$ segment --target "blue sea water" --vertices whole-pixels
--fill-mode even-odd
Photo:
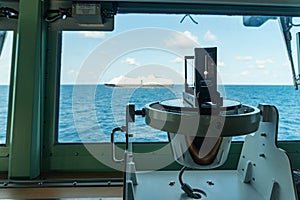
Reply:
[[[0,86],[0,144],[4,144],[5,143],[6,135],[7,116],[8,110],[8,96],[9,86]]]
[[[73,102],[73,107],[71,102],[74,86],[61,86],[59,133],[59,142],[110,142],[110,131],[115,127],[125,125],[125,106],[129,103],[134,103],[137,109],[141,109],[148,103],[167,99],[178,98],[182,97],[183,86],[177,85],[171,88],[108,88],[103,85],[93,86],[84,85],[76,86],[76,95],[80,96],[74,99],[81,100],[78,105]],[[237,85],[227,85],[220,89],[226,98],[237,100],[245,104],[256,106],[261,103],[275,105],[278,109],[280,114],[279,133],[278,140],[300,140],[300,134],[299,130],[300,124],[298,117],[300,114],[300,91],[296,91],[292,86],[259,86]],[[144,118],[136,116],[136,122],[129,128],[135,135],[134,140],[140,142],[156,142],[168,140],[166,133],[153,129],[145,124]],[[124,141],[123,134],[119,134],[117,140]],[[237,137],[233,140],[241,140],[243,137]],[[93,103],[95,107],[88,106]],[[75,120],[76,127],[74,124],[74,116]]]
[[[182,94],[183,87],[179,85],[169,88],[108,88],[103,85],[63,85],[60,89],[58,135],[58,141],[62,143],[77,142],[109,142],[111,130],[115,127],[125,125],[125,106],[129,103],[134,103],[137,109],[143,108],[147,103],[180,97]],[[245,104],[256,106],[260,103],[265,103],[274,105],[278,108],[280,116],[278,140],[300,140],[300,134],[299,130],[300,124],[300,91],[296,91],[292,86],[259,86],[237,85],[226,85],[223,92],[227,98],[237,100]],[[131,125],[130,130],[134,135],[135,141],[142,142],[151,142],[167,141],[167,134],[163,132],[153,129],[146,125],[142,117],[136,116],[136,122]],[[5,142],[7,118],[8,92],[8,86],[0,86],[0,144]],[[124,135],[121,133],[117,134],[117,141],[124,141]],[[235,138],[236,141],[242,138]]]
[[[110,88],[103,85],[92,86],[90,85],[78,85],[75,87],[71,85],[66,85],[61,87],[59,122],[59,135],[58,140],[63,143],[68,142],[109,142],[111,130],[116,127],[125,125],[125,117],[126,105],[129,103],[134,103],[136,109],[141,109],[147,104],[151,102],[160,101],[167,98],[175,98],[181,95],[183,87],[181,86],[175,86],[172,88]],[[144,142],[155,141],[153,142],[167,141],[167,134],[145,125],[144,118],[136,115],[134,124],[131,124],[130,131],[135,134],[134,141]],[[116,141],[124,141],[124,134],[121,133],[116,135]]]

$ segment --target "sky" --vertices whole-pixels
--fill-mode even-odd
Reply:
[[[10,31],[6,34],[6,37],[1,55],[0,56],[0,85],[9,85],[10,75],[11,63],[12,51],[13,37],[13,33],[14,32]]]
[[[183,56],[193,55],[195,47],[217,47],[218,81],[223,84],[240,84],[283,85],[292,84],[291,72],[283,38],[281,34],[279,25],[277,20],[271,20],[259,27],[246,27],[242,25],[242,16],[191,15],[198,24],[194,24],[187,16],[181,24],[180,22],[184,15],[118,14],[115,18],[115,27],[113,32],[93,32],[87,31],[63,32],[62,51],[61,84],[88,84],[105,83],[116,77],[123,76],[133,77],[153,75],[169,79],[173,79],[174,83],[181,83],[183,74]],[[3,53],[0,58],[0,84],[5,85],[9,84],[9,79],[12,39],[12,34],[9,34],[5,44]],[[296,26],[293,30],[293,50],[296,67],[297,65],[295,32],[300,30]],[[294,23],[300,20],[295,18]]]

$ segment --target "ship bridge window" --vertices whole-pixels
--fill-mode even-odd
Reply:
[[[109,142],[111,130],[116,127],[125,125],[125,106],[129,103],[134,103],[137,109],[143,108],[147,103],[169,99],[182,97],[184,77],[183,72],[183,64],[184,56],[192,56],[195,47],[217,47],[217,60],[218,82],[220,92],[223,97],[240,101],[244,104],[256,106],[260,103],[266,103],[276,105],[280,112],[279,140],[299,140],[298,125],[299,127],[300,104],[299,91],[294,90],[290,74],[290,65],[278,20],[272,18],[264,24],[258,27],[243,26],[243,16],[192,15],[192,19],[179,15],[157,15],[118,14],[115,19],[115,30],[111,32],[81,31],[62,31],[60,92],[58,123],[58,143]],[[167,134],[153,129],[146,125],[143,117],[137,116],[136,121],[131,127],[136,142],[168,142]],[[293,27],[292,33],[293,38],[300,31],[299,27]],[[293,53],[297,52],[294,38],[292,43]],[[120,133],[117,140],[124,141],[124,136]],[[299,24],[299,18],[294,18],[292,23]],[[244,138],[238,137],[233,139],[239,141]],[[189,85],[194,84],[190,80]]]
[[[1,50],[0,59],[0,144],[4,144],[6,143],[8,113],[8,103],[9,93],[10,77],[11,65],[12,55],[13,33],[12,31],[0,31],[0,38],[1,42],[0,46],[2,51]]]
[[[59,110],[58,142],[63,143],[94,142],[109,142],[112,129],[125,125],[125,116],[126,105],[130,103],[135,104],[136,109],[141,109],[147,104],[154,101],[160,101],[165,98],[175,98],[180,97],[183,89],[182,70],[178,55],[171,51],[157,48],[145,48],[143,43],[137,48],[130,48],[130,43],[123,44],[124,51],[117,52],[110,48],[110,43],[124,43],[124,37],[129,37],[133,39],[129,32],[121,34],[86,31],[68,32],[64,31],[62,34],[62,59]],[[135,122],[130,129],[135,135],[134,142],[164,142],[168,141],[167,133],[150,128],[145,125],[145,119],[142,117],[136,117]],[[124,134],[120,133],[116,139],[118,142],[124,141]],[[175,64],[176,68],[170,66]],[[103,55],[103,59],[99,57]]]

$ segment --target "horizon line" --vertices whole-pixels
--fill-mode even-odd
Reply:
[[[266,83],[258,84],[240,83],[227,83],[223,84],[219,84],[222,85],[242,85],[257,86],[261,85],[262,86],[274,86],[272,85],[277,86],[295,86],[292,84],[283,83],[281,84],[270,84]],[[103,85],[106,83],[82,83],[78,84],[70,83],[64,83],[60,85]],[[184,84],[182,83],[175,83],[172,85],[180,85],[184,86]],[[163,87],[163,84],[162,85]]]
[[[226,83],[224,84],[220,84],[223,85],[227,85],[231,86],[229,85],[236,86],[295,86],[292,84],[288,84],[284,83],[280,84],[269,84],[265,83],[261,84],[257,84],[241,83]],[[104,85],[104,83],[82,83],[78,84],[70,83],[64,83],[59,85],[62,85],[60,86],[71,85]],[[175,83],[172,85],[180,85],[184,86],[184,84],[180,83]],[[8,84],[0,84],[0,86],[11,86]]]

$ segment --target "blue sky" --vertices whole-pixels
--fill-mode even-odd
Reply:
[[[277,20],[272,20],[257,28],[242,26],[242,16],[225,16],[191,15],[199,24],[193,23],[187,16],[182,24],[180,21],[184,15],[139,15],[135,14],[127,15],[118,14],[115,20],[115,30],[111,32],[64,32],[63,36],[61,84],[90,84],[107,82],[113,78],[123,75],[132,76],[146,76],[151,74],[160,75],[165,78],[182,76],[183,67],[182,60],[182,55],[193,55],[193,47],[218,47],[218,68],[220,81],[225,84],[292,84],[291,72],[283,40]],[[12,38],[10,34],[5,45],[3,54],[0,59],[0,84],[8,84]],[[293,52],[296,52],[295,35],[293,35]],[[299,31],[299,28],[294,27],[293,32]],[[142,49],[142,41],[145,41],[145,45]],[[294,60],[297,67],[297,55]],[[136,43],[141,44],[137,49]],[[293,21],[297,24],[297,18]]]
[[[176,31],[193,40],[198,43],[200,47],[218,47],[218,68],[220,77],[223,84],[292,84],[291,73],[282,35],[277,20],[271,20],[260,27],[244,27],[242,24],[242,17],[238,16],[222,16],[192,15],[198,24],[193,23],[188,17],[180,24],[183,15],[117,15],[115,25],[115,30],[110,33],[65,33],[64,45],[68,52],[63,57],[63,74],[62,83],[74,83],[74,79],[78,74],[79,68],[85,65],[84,60],[96,59],[89,64],[101,66],[101,61],[100,57],[90,56],[91,52],[101,48],[101,45],[109,40],[113,40],[118,41],[118,36],[127,31],[132,31],[128,41],[121,43],[131,50],[131,46],[138,37],[148,41],[152,37],[160,41],[159,34],[153,36],[146,33],[139,35],[131,30],[153,27]],[[98,82],[105,82],[117,76],[130,73],[132,70],[147,65],[161,65],[166,66],[178,73],[182,75],[182,59],[177,55],[173,55],[166,46],[162,46],[162,51],[155,49],[140,49],[120,55],[110,65],[105,68],[105,74],[99,75]],[[170,35],[170,43],[180,46],[185,46],[184,42],[188,43]],[[190,46],[190,51],[185,51],[192,56],[194,45],[186,44],[187,49]],[[102,50],[114,53],[112,49],[121,47],[111,45],[111,48]],[[295,54],[295,39],[293,43]],[[297,28],[293,28],[294,33]],[[166,42],[161,39],[161,43]],[[74,44],[75,39],[78,43]],[[79,62],[79,57],[82,58]]]
[[[9,84],[10,76],[11,62],[12,48],[13,36],[13,32],[9,31],[6,36],[5,42],[4,44],[2,53],[0,57],[0,85],[7,85]]]

